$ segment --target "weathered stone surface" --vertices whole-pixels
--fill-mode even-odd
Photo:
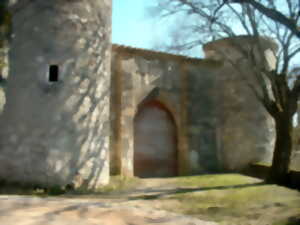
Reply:
[[[135,119],[143,107],[150,102],[157,102],[169,113],[174,123],[175,143],[173,147],[176,154],[176,170],[178,175],[217,172],[222,168],[228,170],[240,170],[252,162],[262,161],[270,162],[272,155],[273,128],[272,122],[232,66],[218,51],[230,55],[232,60],[240,60],[239,65],[246,71],[252,71],[249,65],[227,40],[219,40],[205,46],[206,56],[204,60],[114,45],[112,52],[110,39],[111,27],[111,0],[100,1],[84,0],[79,1],[37,0],[26,6],[26,1],[11,1],[11,7],[22,9],[13,18],[14,29],[10,54],[10,75],[4,92],[0,92],[0,179],[49,185],[64,185],[73,183],[75,187],[85,186],[94,188],[109,181],[109,156],[112,174],[119,174],[130,176],[137,174],[134,170],[135,144]],[[59,66],[59,78],[57,82],[49,82],[49,66],[53,64]],[[244,45],[253,44],[253,40],[242,37],[237,39]],[[270,58],[266,65],[269,70],[274,64],[274,60]],[[160,140],[156,148],[164,151],[163,141]],[[149,120],[142,123],[159,127]],[[269,40],[265,40],[272,48],[276,48]],[[1,116],[1,109],[4,104],[4,111]],[[162,163],[157,160],[157,168]],[[160,127],[158,133],[165,129]]]
[[[238,49],[231,44],[232,42],[243,47],[250,45],[254,46],[253,40],[246,37],[242,37],[235,40],[227,39],[221,40],[205,45],[204,49],[208,58],[216,58],[224,61],[223,67],[218,71],[217,82],[217,137],[219,156],[221,162],[224,168],[233,171],[240,170],[246,167],[251,163],[258,162],[270,162],[272,155],[274,135],[274,128],[272,119],[261,104],[256,98],[251,89],[246,85],[245,77],[255,85],[255,77],[252,72],[253,66],[245,59],[241,60],[242,55]],[[264,49],[276,48],[273,42],[263,39]],[[243,71],[243,75],[237,68]]]
[[[272,119],[268,115],[252,93],[231,63],[225,60],[222,54],[230,54],[232,60],[240,60],[241,56],[227,40],[220,40],[205,46],[207,60],[183,58],[179,56],[114,45],[113,52],[113,62],[112,100],[116,104],[112,107],[113,119],[112,141],[119,143],[112,147],[111,152],[112,158],[111,167],[116,168],[116,173],[127,174],[134,174],[131,157],[134,156],[135,149],[132,143],[134,139],[132,124],[134,124],[134,117],[139,111],[140,107],[150,101],[156,101],[165,106],[174,118],[176,129],[178,168],[179,174],[217,172],[221,169],[235,171],[243,169],[253,162],[271,162],[274,136]],[[251,78],[251,68],[248,61],[244,59],[239,64],[242,68]],[[245,37],[237,38],[244,46],[253,43]],[[277,48],[268,40],[264,40],[267,47]],[[220,63],[213,62],[209,59],[218,59]]]
[[[190,59],[183,57],[124,47],[115,45],[113,49],[112,72],[112,105],[111,109],[112,117],[112,132],[111,167],[115,173],[128,174],[135,174],[133,170],[132,159],[135,153],[133,142],[134,138],[133,127],[135,115],[141,110],[144,105],[152,101],[161,104],[171,115],[174,120],[176,130],[175,135],[176,143],[175,150],[177,153],[177,166],[178,174],[196,173],[210,171],[217,171],[219,167],[217,158],[214,133],[215,127],[215,120],[214,97],[209,96],[214,93],[214,85],[215,75],[213,67],[215,65],[208,60]],[[159,170],[161,162],[157,161],[157,170]],[[212,125],[206,126],[207,120]]]
[[[146,104],[140,109],[134,120],[134,171],[136,176],[143,177],[162,177],[175,176],[178,174],[177,167],[177,154],[176,127],[172,117],[168,111],[158,102],[154,101]]]
[[[80,176],[83,181],[82,185],[92,188],[108,182],[109,176],[108,156],[109,132],[108,126],[109,113],[111,37],[111,1],[82,0],[78,1],[62,1],[54,0],[44,1],[38,0],[24,6],[24,1],[19,1],[12,7],[23,8],[13,16],[13,36],[10,53],[10,74],[7,84],[7,103],[1,118],[0,145],[0,179],[10,180],[22,182],[37,183],[43,185],[65,185],[71,183]],[[48,71],[51,64],[59,65],[59,80],[52,83],[48,81]]]
[[[300,171],[300,152],[298,151],[294,151],[292,155],[290,167],[293,170]]]
[[[192,163],[191,173],[196,174],[200,172],[204,173],[209,172],[217,172],[220,168],[217,152],[216,137],[216,116],[218,103],[216,100],[218,90],[216,90],[216,72],[218,67],[213,69],[204,67],[188,66],[188,86],[187,90],[188,96],[188,102],[187,106],[188,116],[188,130],[189,146],[190,158],[193,158]]]

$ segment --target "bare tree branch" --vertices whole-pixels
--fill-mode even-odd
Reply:
[[[285,26],[290,29],[291,32],[299,38],[300,38],[300,31],[298,27],[297,28],[297,23],[294,19],[290,19],[285,16],[285,15],[278,11],[273,9],[270,9],[266,7],[262,4],[257,1],[253,0],[224,0],[224,3],[231,4],[229,3],[234,3],[249,4],[259,11],[260,12],[271,19]]]
[[[278,1],[272,0],[196,0],[157,0],[158,2],[168,2],[169,11],[178,15],[181,13],[186,16],[187,26],[193,24],[200,24],[191,29],[193,36],[203,40],[218,38],[224,38],[233,37],[226,40],[225,47],[221,46],[212,46],[217,58],[223,61],[226,68],[235,70],[239,77],[252,92],[256,98],[273,118],[276,125],[276,140],[270,178],[279,183],[285,182],[285,178],[289,173],[289,165],[292,148],[292,144],[285,145],[285,143],[291,143],[292,122],[292,118],[297,108],[297,103],[300,93],[300,75],[296,80],[293,86],[289,87],[289,71],[293,60],[300,51],[300,31],[298,27],[300,15],[300,3],[293,0],[282,0]],[[183,41],[188,44],[191,40],[195,43],[196,39],[189,38]],[[236,36],[248,34],[246,39]],[[276,43],[268,38],[265,38],[265,35],[275,39]],[[228,52],[228,48],[234,53]],[[233,3],[240,4],[234,6]],[[285,7],[280,6],[285,3]],[[176,6],[172,8],[172,4]]]

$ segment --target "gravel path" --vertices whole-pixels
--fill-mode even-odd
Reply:
[[[105,201],[89,199],[78,199],[50,198],[24,197],[18,196],[0,196],[0,224],[7,225],[151,225],[156,224],[169,225],[173,224],[180,225],[217,225],[216,223],[203,221],[187,216],[167,212],[167,211],[151,209],[150,207],[128,206],[124,202],[120,204],[111,202],[107,203]]]
[[[121,199],[104,199],[96,198],[92,199],[72,198],[60,198],[50,197],[46,198],[15,196],[6,196],[2,195],[0,198],[0,224],[7,225],[155,225],[159,224],[164,225],[218,225],[214,222],[202,221],[198,219],[188,216],[172,213],[154,208],[146,204],[142,201],[130,201],[125,198]],[[163,191],[171,186],[156,185],[161,184],[160,181],[148,181],[128,196],[144,193],[143,194]]]

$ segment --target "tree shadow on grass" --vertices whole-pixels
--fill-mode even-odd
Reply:
[[[299,225],[300,223],[300,216],[298,217],[293,217],[289,218],[288,223],[287,221],[286,225]]]
[[[246,184],[235,185],[225,186],[205,187],[193,188],[180,188],[163,190],[159,189],[148,190],[147,192],[149,193],[152,192],[161,192],[157,194],[145,194],[128,198],[128,200],[149,200],[158,199],[169,195],[176,194],[180,194],[196,192],[200,192],[212,190],[223,190],[232,189],[243,188],[259,186],[268,185],[267,183],[263,182],[256,182],[258,183]]]

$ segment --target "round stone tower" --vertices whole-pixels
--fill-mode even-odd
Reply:
[[[10,72],[6,88],[7,102],[1,116],[0,147],[0,179],[47,186],[72,184],[93,188],[108,182],[109,176],[109,114],[111,43],[111,0],[105,0],[98,1],[92,0],[43,0],[29,1],[20,0],[11,2],[13,30],[9,56],[10,60]]]
[[[241,53],[241,49],[246,50],[253,49],[254,55],[256,62],[263,63],[262,66],[272,69],[276,62],[272,52],[277,51],[277,44],[266,38],[260,38],[261,45],[263,54],[259,54],[257,41],[249,36],[237,36],[239,37],[221,39],[207,44],[204,47],[206,58],[211,58],[224,61],[222,68],[218,74],[217,81],[217,99],[218,117],[217,136],[219,159],[225,169],[234,171],[245,169],[250,163],[259,162],[270,162],[272,158],[272,154],[274,141],[274,127],[272,118],[257,99],[252,91],[247,84],[246,80],[255,85],[256,80],[253,71],[253,64]],[[266,56],[265,60],[261,58]]]

